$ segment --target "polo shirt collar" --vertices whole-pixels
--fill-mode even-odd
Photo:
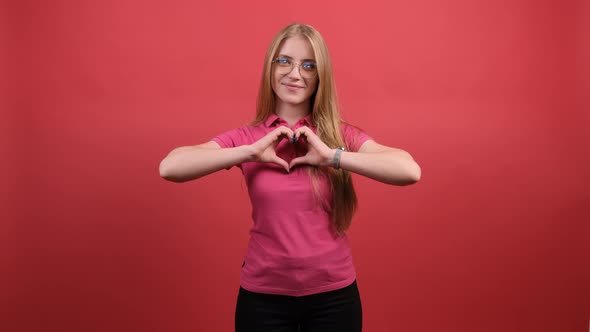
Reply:
[[[274,113],[272,113],[264,122],[265,126],[267,127],[271,127],[275,125],[282,120],[281,118]],[[299,122],[309,127],[315,127],[313,123],[312,114],[313,113],[309,113],[309,114],[302,118]]]

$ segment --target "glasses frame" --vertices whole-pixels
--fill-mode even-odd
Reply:
[[[278,61],[281,59],[285,59],[289,61],[290,61],[290,70],[283,74],[283,75],[287,75],[293,71],[294,67],[297,67],[299,74],[303,79],[307,80],[311,80],[316,79],[318,75],[317,64],[314,63],[315,67],[316,66],[313,72],[313,76],[309,78],[304,77],[304,76],[301,71],[301,67],[303,63],[299,63],[295,62],[288,58],[281,57],[277,57],[272,60],[271,63],[279,66],[284,68]]]

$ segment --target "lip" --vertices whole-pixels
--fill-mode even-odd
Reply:
[[[304,88],[304,87],[292,84],[287,83],[283,83],[281,84],[289,88]]]

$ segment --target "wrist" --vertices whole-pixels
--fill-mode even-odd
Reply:
[[[334,154],[331,160],[331,164],[329,165],[335,169],[339,169],[340,167],[340,161],[342,152],[346,150],[345,149],[344,147],[336,147],[338,148],[334,149]]]
[[[238,148],[241,148],[246,163],[247,162],[256,161],[257,157],[256,149],[250,145],[243,145]]]

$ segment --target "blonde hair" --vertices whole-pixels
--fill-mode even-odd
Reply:
[[[309,25],[294,23],[283,28],[272,40],[265,57],[261,82],[258,95],[256,118],[254,123],[261,123],[274,113],[276,105],[276,96],[271,86],[272,72],[272,60],[277,56],[281,46],[286,39],[296,36],[304,36],[309,42],[314,52],[317,66],[318,84],[316,90],[311,97],[311,110],[312,120],[316,128],[316,133],[325,144],[333,148],[346,146],[341,131],[341,120],[338,108],[336,92],[331,62],[327,46],[319,32]],[[318,178],[322,175],[327,175],[331,184],[332,196],[331,209],[327,208],[330,213],[333,229],[339,234],[343,234],[349,227],[357,205],[357,200],[350,173],[341,169],[336,170],[332,168],[322,169],[311,167],[310,172],[312,184],[319,200]]]

